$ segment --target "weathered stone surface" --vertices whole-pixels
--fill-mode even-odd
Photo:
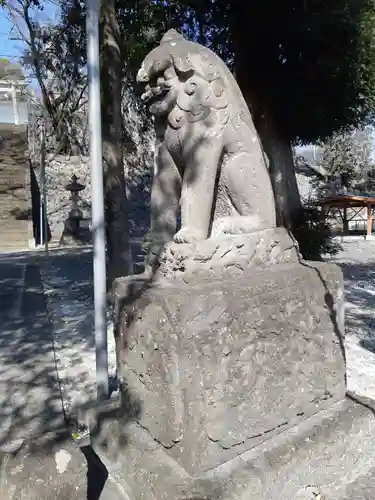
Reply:
[[[136,277],[119,280],[117,287],[118,306],[121,311],[119,349],[122,353],[121,375],[130,389],[142,401],[140,423],[183,469],[192,474],[198,474],[224,463],[289,427],[343,398],[345,393],[345,366],[342,343],[343,330],[343,290],[341,272],[335,265],[306,263],[274,266],[267,273],[253,270],[236,279],[209,280],[199,279],[188,284],[174,280],[158,280],[153,284]]]
[[[247,104],[235,79],[223,61],[208,48],[185,39],[173,29],[164,35],[159,45],[146,56],[136,78],[146,86],[143,97],[155,119],[155,129],[157,141],[157,158],[151,198],[151,237],[158,247],[160,242],[192,243],[206,239],[214,232],[212,226],[219,218],[243,217],[248,233],[274,228],[276,221],[273,193],[264,155]],[[181,215],[181,227],[177,232],[177,223],[179,211]]]
[[[262,269],[267,269],[277,264],[288,263],[298,263],[300,259],[297,243],[284,228],[276,228],[249,234],[226,234],[189,244],[170,243],[164,246],[160,256],[151,257],[151,262],[158,262],[158,267],[154,268],[159,276],[177,279],[182,279],[186,282],[199,276],[208,279],[217,279],[243,277],[251,268]]]
[[[186,500],[316,500],[316,494],[320,494],[323,500],[373,499],[371,480],[375,466],[375,417],[372,409],[347,398],[312,416],[266,441],[247,452],[240,454],[234,459],[199,476],[190,475],[171,458],[168,450],[153,440],[149,433],[138,424],[131,423],[126,429],[127,441],[123,448],[112,438],[110,448],[101,446],[98,440],[94,439],[93,446],[114,478],[130,500],[168,500],[172,498]],[[114,438],[118,434],[121,423],[114,421],[109,423],[103,433]]]

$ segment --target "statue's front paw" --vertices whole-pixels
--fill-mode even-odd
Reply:
[[[189,228],[190,227],[183,227],[176,233],[173,239],[174,242],[179,244],[186,243],[194,243],[194,242],[206,239],[206,237],[203,233],[198,230]]]

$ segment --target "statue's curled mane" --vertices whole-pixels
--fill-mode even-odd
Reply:
[[[168,122],[174,128],[179,128],[186,122],[192,123],[201,120],[206,119],[211,115],[212,123],[222,122],[228,120],[228,113],[225,111],[228,107],[229,102],[233,101],[231,109],[233,117],[245,121],[248,125],[253,126],[251,118],[236,81],[231,73],[221,59],[213,52],[207,48],[185,39],[181,34],[174,30],[169,30],[161,39],[159,48],[155,49],[156,63],[158,58],[163,59],[167,55],[179,81],[179,89],[176,107],[170,115]],[[237,109],[236,103],[240,97],[242,101],[241,109]]]

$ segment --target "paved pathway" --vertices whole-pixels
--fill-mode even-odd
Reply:
[[[31,254],[0,255],[0,500],[82,500],[121,500],[126,498],[89,446],[78,447],[65,425],[61,386],[58,371],[55,331],[48,317],[37,258]],[[71,341],[70,337],[63,339],[67,344]],[[85,311],[80,310],[82,317],[87,315]],[[66,290],[74,304],[74,297]]]
[[[34,259],[8,256],[0,258],[0,449],[16,443],[25,438],[42,434],[53,429],[61,428],[64,424],[61,395],[56,374],[51,326],[46,312],[44,296],[41,286],[39,269]]]
[[[70,413],[74,407],[96,401],[96,377],[95,350],[93,324],[93,285],[92,250],[81,250],[53,251],[48,257],[40,256],[39,261],[45,294],[47,307],[53,330],[54,342],[56,353],[56,364],[66,412]],[[109,365],[110,374],[114,377],[116,364],[113,330],[109,321],[108,325]]]
[[[91,249],[71,249],[51,252],[47,258],[41,253],[38,259],[46,298],[47,307],[53,328],[54,342],[56,353],[56,363],[62,390],[65,410],[68,414],[77,406],[96,401],[96,376],[93,314],[94,310],[93,295],[93,268],[92,261],[93,255]],[[110,378],[116,379],[116,363],[115,346],[112,323],[108,317],[108,349]],[[138,268],[139,263],[143,263],[143,256],[140,243],[135,240],[132,244],[133,261]]]

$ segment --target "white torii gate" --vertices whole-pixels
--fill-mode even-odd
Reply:
[[[20,117],[18,105],[18,99],[17,94],[22,93],[22,87],[27,87],[29,82],[18,80],[20,81],[15,81],[3,79],[4,80],[0,80],[0,96],[11,97],[13,106],[13,122],[16,126],[20,124]]]

